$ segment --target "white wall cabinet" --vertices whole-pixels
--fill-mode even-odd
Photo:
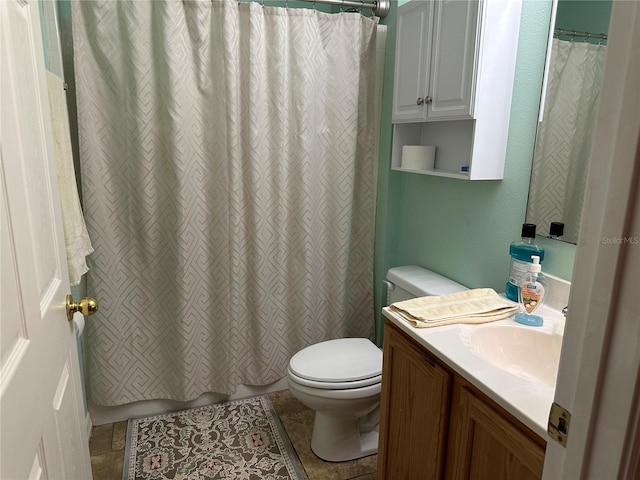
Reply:
[[[521,8],[521,0],[413,0],[399,7],[398,16],[392,120],[394,124],[394,137],[392,155],[392,169],[472,180],[502,179],[503,175],[517,50]],[[402,149],[403,145],[436,145],[436,163],[432,170],[408,170],[402,168]]]
[[[394,91],[394,102],[393,121],[397,123],[433,121],[472,118],[473,101],[472,88],[475,58],[479,5],[477,1],[448,0],[444,1],[414,1],[400,7],[398,12],[397,47],[395,69],[397,73]]]

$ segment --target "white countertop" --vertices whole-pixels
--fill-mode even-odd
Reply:
[[[398,314],[385,307],[383,311],[383,315],[422,346],[431,352],[443,362],[544,439],[548,441],[547,428],[548,416],[556,388],[515,375],[495,366],[488,361],[473,353],[465,344],[465,335],[475,328],[482,328],[485,324],[478,325],[460,324],[426,328],[416,328],[411,325]],[[531,327],[520,325],[511,318],[491,323],[490,325],[512,325],[527,329],[532,328],[551,333],[562,333],[564,326],[564,319],[560,312],[545,308],[544,315],[544,325],[540,327]],[[536,358],[531,358],[531,362],[536,362]]]

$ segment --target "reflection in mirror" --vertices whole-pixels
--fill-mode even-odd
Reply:
[[[606,41],[612,0],[559,0],[558,5],[550,58],[543,118],[538,127],[533,163],[527,211],[526,222],[537,224],[538,234],[556,237],[550,230],[552,222],[564,223],[564,232],[561,239],[573,243],[577,242],[592,135],[596,112],[606,51]]]

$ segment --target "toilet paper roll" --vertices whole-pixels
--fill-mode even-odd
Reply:
[[[84,316],[83,314],[79,312],[75,312],[73,316],[73,322],[76,328],[77,334],[81,335],[85,326],[85,321]]]
[[[436,146],[418,145],[404,145],[402,151],[401,168],[415,170],[434,170]]]

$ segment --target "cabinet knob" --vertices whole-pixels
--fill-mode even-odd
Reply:
[[[416,102],[418,106],[420,106],[424,104],[424,99],[422,97],[418,97]]]
[[[427,104],[431,103],[432,102],[432,98],[430,96],[426,96],[424,99],[424,103]]]

